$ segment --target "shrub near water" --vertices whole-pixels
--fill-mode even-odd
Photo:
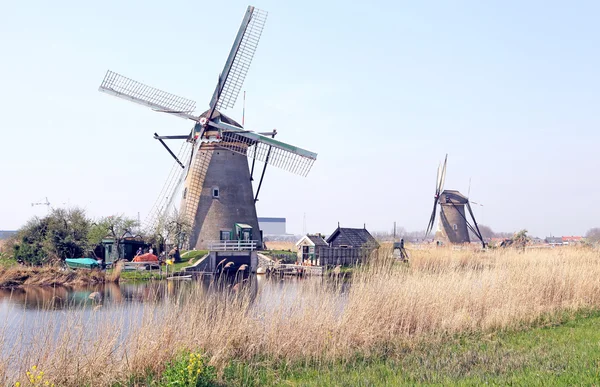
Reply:
[[[177,360],[169,364],[163,374],[162,381],[165,385],[177,387],[202,387],[215,385],[216,375],[214,367],[206,365],[205,357],[199,353],[191,353],[187,356],[184,356]]]
[[[137,319],[114,319],[115,313],[97,313],[94,318],[95,331],[81,329],[83,314],[79,311],[66,311],[58,315],[47,315],[43,331],[38,331],[31,345],[18,352],[1,347],[0,370],[10,383],[14,380],[13,371],[20,374],[22,364],[38,364],[58,386],[104,385],[127,380],[130,376],[159,375],[188,367],[189,363],[172,362],[183,351],[205,350],[206,361],[220,372],[233,361],[249,364],[290,364],[297,363],[324,364],[349,361],[357,356],[365,359],[378,357],[401,358],[412,347],[426,340],[434,343],[451,335],[526,327],[538,324],[541,317],[558,322],[562,316],[579,310],[600,308],[600,261],[598,250],[568,248],[531,251],[500,250],[480,252],[439,249],[412,251],[410,266],[397,264],[386,256],[373,260],[371,265],[355,271],[351,285],[340,298],[341,285],[326,282],[298,281],[300,287],[294,295],[287,294],[285,285],[264,303],[253,303],[256,289],[247,283],[237,292],[226,294],[211,292],[199,286],[185,297],[161,306],[154,303],[145,303]]]

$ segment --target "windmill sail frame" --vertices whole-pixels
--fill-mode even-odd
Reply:
[[[223,110],[234,106],[242,86],[256,50],[267,18],[268,13],[252,6],[248,6],[246,13],[243,19],[224,67],[221,73],[216,87],[210,102],[210,110]]]

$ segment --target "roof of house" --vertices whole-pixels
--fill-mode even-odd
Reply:
[[[563,241],[562,237],[546,237],[545,239],[547,243],[562,243]]]
[[[309,234],[307,234],[307,235],[301,238],[296,244],[296,246],[298,246],[304,241],[308,241],[310,245],[315,246],[328,246],[327,242],[326,242],[320,234],[313,235]]]
[[[315,246],[328,246],[328,244],[323,238],[320,234],[316,235],[307,235],[308,238],[313,242]]]
[[[362,247],[369,246],[378,247],[379,243],[375,239],[365,228],[344,228],[338,227],[327,239],[326,241],[328,244],[340,235],[342,235],[350,242],[352,247]]]
[[[580,236],[563,236],[562,239],[562,241],[580,241],[584,238]]]

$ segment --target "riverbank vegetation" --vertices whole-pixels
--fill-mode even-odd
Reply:
[[[65,270],[57,266],[45,266],[41,267],[33,266],[24,266],[15,264],[10,266],[0,266],[0,288],[12,288],[24,286],[75,286],[92,285],[106,282],[105,273],[97,270]]]
[[[154,228],[142,231],[137,221],[121,215],[114,215],[93,219],[87,216],[84,210],[79,208],[56,208],[44,217],[33,217],[14,235],[3,241],[0,252],[4,256],[9,256],[16,262],[31,266],[53,265],[61,262],[68,258],[104,258],[104,251],[101,243],[105,238],[110,241],[112,254],[114,259],[118,258],[117,252],[123,253],[122,245],[126,238],[136,238],[154,247],[155,254],[170,249],[172,244],[182,245],[185,240],[185,236],[189,234],[189,227],[175,214],[161,218]]]
[[[288,379],[298,384],[311,380],[313,385],[330,381],[351,384],[392,376],[399,380],[428,382],[463,381],[476,383],[485,380],[530,380],[538,369],[565,379],[570,370],[583,373],[574,380],[587,381],[597,364],[578,353],[591,333],[584,327],[589,323],[596,330],[597,320],[584,320],[579,346],[570,351],[554,351],[552,341],[537,348],[539,354],[548,349],[548,362],[527,353],[536,342],[533,335],[547,331],[526,331],[532,327],[559,325],[588,311],[595,319],[600,302],[600,263],[598,251],[593,249],[559,248],[540,250],[518,250],[458,251],[438,249],[412,251],[410,266],[396,264],[388,252],[372,259],[371,264],[354,271],[351,286],[342,286],[341,281],[324,281],[316,287],[314,281],[307,281],[301,297],[285,297],[285,286],[279,299],[270,300],[269,308],[259,308],[252,303],[257,291],[253,282],[245,282],[237,291],[213,292],[199,286],[159,313],[156,304],[146,303],[135,321],[116,318],[113,312],[104,314],[101,307],[91,316],[77,310],[67,311],[67,316],[51,314],[44,318],[32,344],[16,353],[7,348],[1,349],[0,374],[9,383],[35,364],[58,386],[95,385],[142,385],[163,375],[169,364],[186,353],[201,352],[222,383],[275,384]],[[84,329],[90,317],[94,320],[93,330]],[[596,348],[590,358],[599,361]]]

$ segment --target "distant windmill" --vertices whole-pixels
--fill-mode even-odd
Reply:
[[[438,203],[440,205],[438,227],[434,239],[452,244],[470,243],[469,230],[479,239],[485,248],[485,243],[479,229],[470,205],[469,199],[458,191],[454,190],[443,190],[446,174],[447,154],[444,163],[439,165],[437,176],[433,210],[431,214],[426,233],[426,238],[432,230],[435,223],[436,212]],[[472,225],[468,220],[466,215],[465,206],[472,220]]]
[[[193,114],[196,102],[145,85],[108,70],[99,90],[148,107],[155,111],[169,114],[194,121],[195,125],[189,134],[173,136],[160,136],[155,133],[154,138],[159,140],[184,171],[180,180],[184,182],[179,213],[192,228],[189,243],[191,248],[206,249],[210,241],[222,239],[237,224],[249,225],[255,231],[252,236],[258,246],[262,245],[255,204],[261,187],[267,165],[272,165],[303,176],[307,175],[317,157],[315,153],[275,140],[276,130],[265,133],[258,133],[245,129],[237,122],[223,114],[221,110],[234,107],[259,41],[267,17],[267,13],[249,5],[245,14],[231,50],[220,75],[207,110],[198,116]],[[181,162],[165,143],[164,139],[184,139],[193,145],[189,161]],[[265,163],[255,195],[252,184],[256,160]],[[253,159],[251,171],[246,157]],[[210,51],[204,54],[210,56]]]

